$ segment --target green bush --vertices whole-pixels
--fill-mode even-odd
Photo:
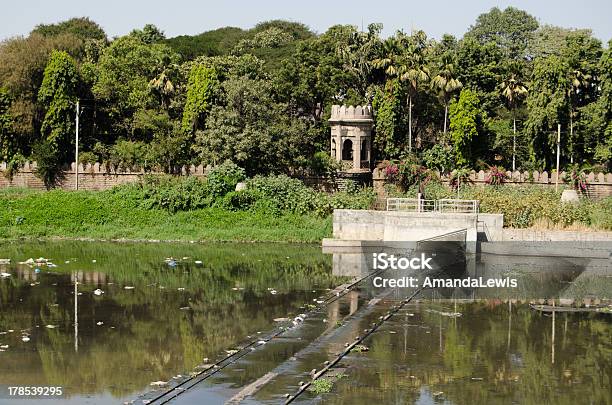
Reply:
[[[240,167],[228,160],[220,165],[214,167],[207,175],[207,181],[209,190],[214,198],[220,197],[232,191],[234,191],[237,184],[245,179],[246,177],[244,169]]]
[[[15,153],[8,162],[6,168],[4,172],[4,176],[11,182],[15,174],[24,166],[26,162],[26,158],[20,153]]]

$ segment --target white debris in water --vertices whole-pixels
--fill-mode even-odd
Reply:
[[[53,329],[58,327],[58,325],[54,325],[48,324],[50,325],[46,325],[46,328]]]
[[[9,329],[8,332],[11,333],[15,331],[13,329]]]
[[[196,260],[193,262],[197,265],[200,265],[204,263],[200,260]]]
[[[0,345],[0,349],[8,349],[9,347],[9,345]]]
[[[125,286],[124,289],[129,290],[131,290],[135,288],[134,286]]]
[[[23,342],[29,342],[30,340],[31,339],[27,336],[23,336],[22,339]]]
[[[238,350],[232,349],[228,350],[226,350],[226,352],[228,355],[232,355],[238,353]]]
[[[266,341],[262,340],[261,340],[257,342],[258,344],[262,345],[266,344]]]
[[[92,263],[96,263],[98,261],[94,259],[93,258]]]
[[[104,322],[100,321],[95,324],[98,326],[100,326],[104,324]]]
[[[11,276],[11,274],[10,273],[2,272],[0,274],[0,278],[7,278]]]
[[[192,308],[188,306],[185,307],[181,307],[180,310],[189,310]]]
[[[282,318],[276,318],[275,317],[274,322],[284,322],[289,321],[289,318],[284,317]]]
[[[178,287],[177,290],[179,291],[183,291],[186,289],[183,287]]]
[[[7,265],[11,263],[11,259],[9,258],[7,259],[0,259],[0,265]]]
[[[159,387],[167,385],[167,382],[161,381],[155,381],[150,383],[150,386]]]
[[[93,291],[94,295],[100,296],[100,295],[104,294],[104,291],[100,289],[97,289]]]
[[[269,292],[273,295],[276,295],[277,293],[277,291],[273,289]]]

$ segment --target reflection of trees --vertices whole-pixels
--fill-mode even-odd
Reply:
[[[25,280],[16,277],[0,281],[0,330],[29,328],[32,339],[28,346],[18,341],[21,335],[10,336],[12,349],[1,353],[0,380],[4,383],[35,384],[56,384],[65,386],[68,393],[95,393],[107,390],[120,397],[147,388],[149,383],[191,370],[206,357],[213,358],[259,331],[272,328],[272,319],[300,311],[298,307],[311,300],[316,294],[311,290],[331,287],[341,282],[331,276],[330,257],[321,255],[319,247],[280,245],[201,245],[69,243],[33,244],[31,250],[16,244],[3,244],[3,255],[11,257],[14,263],[33,257],[48,257],[58,264],[57,275],[38,274],[39,285],[32,286]],[[91,284],[79,284],[79,311],[79,351],[74,352],[71,274],[77,270],[96,271],[107,275],[104,295],[96,297],[91,293],[105,279],[98,277]],[[193,258],[172,269],[163,262],[169,256]],[[202,260],[204,266],[194,266],[193,259]],[[271,295],[267,288],[275,288],[279,294]],[[124,285],[136,286],[134,290],[123,290]],[[23,348],[31,349],[34,344],[37,350],[24,352]],[[44,325],[59,325],[54,330]],[[96,327],[98,321],[105,323]]]
[[[457,319],[442,317],[434,312],[417,312],[410,322],[413,326],[407,328],[409,349],[404,351],[403,331],[405,323],[401,317],[394,321],[393,328],[398,334],[378,333],[371,338],[367,363],[361,363],[351,373],[352,383],[338,383],[339,398],[330,398],[330,403],[367,403],[373,400],[393,402],[396,397],[415,403],[423,388],[430,392],[442,391],[444,399],[457,404],[478,404],[501,403],[541,404],[610,403],[612,388],[612,321],[607,314],[557,313],[555,327],[555,363],[551,363],[552,318],[530,310],[527,305],[512,305],[511,341],[508,346],[508,305],[490,305],[486,303],[471,303],[456,306],[463,316]],[[437,335],[441,320],[443,345],[440,351]]]

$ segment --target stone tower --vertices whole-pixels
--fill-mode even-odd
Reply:
[[[371,150],[371,134],[374,122],[371,106],[345,106],[333,105],[329,121],[331,126],[331,156],[342,164],[342,170],[353,173],[366,172],[370,172]]]

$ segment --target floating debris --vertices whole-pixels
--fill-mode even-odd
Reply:
[[[97,289],[93,291],[94,295],[99,296],[105,293],[104,292],[104,291],[98,288],[99,289]]]
[[[124,289],[128,290],[132,290],[136,287],[132,286],[125,286]]]
[[[9,273],[4,272],[0,272],[0,278],[7,278],[11,276],[11,274]]]
[[[34,271],[36,274],[40,273],[41,272],[40,268],[35,268]]]
[[[183,291],[186,289],[183,287],[178,287],[177,290],[179,291]]]
[[[277,293],[277,291],[273,289],[271,291],[270,289],[270,293],[273,295],[276,295]]]
[[[8,259],[0,259],[0,265],[7,265],[11,263],[11,259],[10,258]]]
[[[98,326],[100,326],[104,324],[104,322],[100,321],[95,324]]]
[[[0,345],[0,349],[8,349],[9,347],[9,345]]]
[[[59,325],[54,325],[48,324],[50,325],[46,325],[46,328],[51,329],[57,328],[58,326]]]
[[[30,340],[31,339],[27,336],[23,336],[22,339],[23,342],[29,342]]]
[[[441,316],[452,317],[461,317],[462,315],[461,313],[457,312],[447,312],[434,310],[428,309],[427,312],[435,313],[441,315]]]
[[[94,259],[93,258],[92,263],[96,263],[98,261]]]
[[[161,381],[155,381],[150,383],[150,386],[157,387],[159,387],[167,385],[167,382]]]
[[[180,307],[180,310],[189,310],[192,308],[188,306],[184,306],[186,307]]]
[[[201,265],[204,263],[200,260],[197,260],[193,262],[197,265]]]
[[[357,344],[359,345],[354,346],[352,350],[352,351],[357,352],[365,352],[369,351],[369,347],[366,347],[368,346]]]
[[[289,318],[284,317],[282,318],[276,318],[272,321],[277,322],[284,322],[289,321]]]
[[[229,355],[232,355],[238,353],[238,350],[232,349],[224,351]]]

